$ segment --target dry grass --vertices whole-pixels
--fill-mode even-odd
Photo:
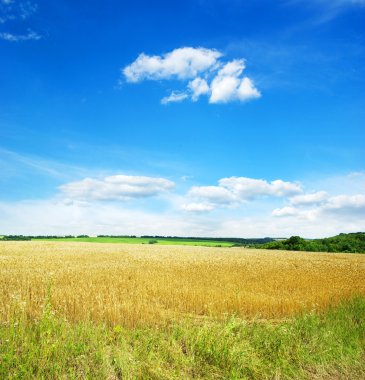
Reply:
[[[238,248],[220,248],[148,245],[130,245],[48,242],[0,242],[0,320],[8,320],[15,304],[32,317],[39,316],[43,309],[48,289],[51,285],[51,303],[56,312],[71,321],[89,320],[127,326],[162,324],[169,320],[187,316],[196,318],[203,317],[219,318],[231,313],[246,318],[257,317],[271,319],[288,317],[302,310],[321,310],[329,305],[356,294],[365,294],[365,255],[347,254],[327,254],[257,250]]]

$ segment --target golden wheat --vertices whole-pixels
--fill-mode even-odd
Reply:
[[[321,310],[329,305],[356,294],[365,294],[365,255],[349,254],[336,254],[272,251],[237,248],[217,248],[182,246],[100,244],[95,243],[43,242],[0,242],[0,319],[8,320],[15,305],[33,318],[41,314],[50,288],[50,302],[57,313],[71,321],[84,320],[103,321],[108,323],[129,326],[148,324],[160,324],[176,318],[193,317],[219,318],[232,314],[247,318],[256,317],[273,319],[286,317],[305,309]]]

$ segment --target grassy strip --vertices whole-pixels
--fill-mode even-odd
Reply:
[[[167,239],[141,238],[121,238],[99,237],[90,237],[88,238],[68,238],[46,239],[31,239],[37,241],[77,242],[109,243],[139,244],[148,244],[171,245],[187,245],[196,246],[219,247],[230,247],[235,244],[231,242],[208,240],[180,239],[166,238]]]
[[[27,319],[24,315],[16,313],[10,323],[2,324],[0,328],[0,379],[9,379],[183,379],[316,379],[345,378],[358,379],[365,378],[365,298],[358,298],[331,309],[320,315],[307,314],[276,324],[269,322],[248,323],[231,317],[223,322],[194,322],[183,321],[172,323],[164,328],[146,328],[131,330],[118,326],[111,327],[85,323],[72,324],[53,314],[47,305],[41,319],[36,321]]]

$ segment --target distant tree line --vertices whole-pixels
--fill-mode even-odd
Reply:
[[[31,238],[27,236],[19,235],[6,235],[2,237],[1,240],[6,241],[27,241],[31,240]]]
[[[137,236],[135,235],[97,235],[97,237],[102,238],[137,238]]]
[[[189,237],[170,236],[150,235],[142,235],[141,238],[152,239],[186,240],[202,241],[227,242],[233,243],[238,246],[253,244],[262,244],[275,241],[274,239],[269,237],[261,238],[250,239],[240,238],[226,238],[204,237],[193,237],[195,236]]]
[[[28,236],[32,239],[55,239],[74,238],[77,236],[71,235],[61,235],[63,236],[57,235],[36,235],[32,236]]]
[[[286,240],[270,242],[262,245],[262,248],[282,250],[302,251],[325,252],[342,252],[361,253],[365,253],[365,232],[359,232],[357,233],[350,233],[346,234],[342,233],[336,236],[327,238],[310,240],[304,239],[298,236],[293,236]]]
[[[13,240],[15,241],[22,240],[43,239],[55,239],[76,238],[87,238],[90,236],[86,235],[76,235],[78,236],[70,235],[62,235],[64,236],[56,235],[25,235],[27,236],[21,235],[4,235],[0,240],[5,240],[9,241]]]

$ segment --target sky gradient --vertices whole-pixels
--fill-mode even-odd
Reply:
[[[204,1],[105,1],[34,1],[0,0],[0,234],[142,234],[239,237],[290,236],[318,237],[365,230],[365,44],[365,0]]]

